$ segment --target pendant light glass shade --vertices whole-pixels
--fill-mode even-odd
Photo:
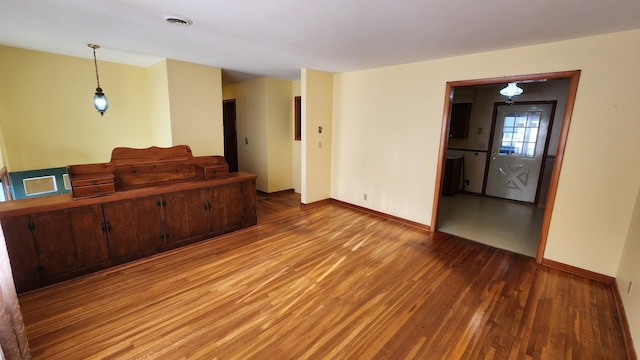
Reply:
[[[500,94],[504,96],[509,97],[517,96],[521,94],[522,94],[523,90],[522,88],[518,87],[516,82],[510,82],[506,87],[500,90]]]
[[[98,112],[100,112],[101,116],[103,116],[105,111],[107,110],[109,105],[108,103],[108,99],[107,98],[102,91],[102,89],[98,87],[96,90],[93,100],[94,107],[95,107]]]
[[[97,62],[95,50],[101,47],[98,45],[92,44],[88,44],[89,47],[93,49],[94,62],[96,75],[97,86],[93,101],[94,106],[99,113],[103,116],[109,105],[108,100],[102,90],[100,86],[98,72]]]

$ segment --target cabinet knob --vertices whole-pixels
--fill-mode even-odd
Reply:
[[[99,188],[98,187],[94,187],[96,188],[93,188],[94,193],[95,193],[99,192]]]

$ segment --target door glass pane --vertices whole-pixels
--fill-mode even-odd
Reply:
[[[506,114],[504,120],[504,127],[513,127],[515,123],[515,114],[513,113],[508,113],[510,114]]]
[[[540,119],[541,113],[540,111],[531,111],[533,112],[529,112],[527,127],[534,128],[538,128],[539,126]]]
[[[510,113],[505,115],[503,122],[503,128],[500,151],[500,155],[513,156],[520,156],[533,157],[535,154],[535,149],[540,121],[541,111],[530,111],[528,112]]]

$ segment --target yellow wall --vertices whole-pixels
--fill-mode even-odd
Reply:
[[[194,156],[215,155],[224,155],[222,112],[222,90],[221,69],[173,60],[167,60],[167,67],[171,122],[172,145],[190,145]]]
[[[109,161],[112,149],[117,146],[146,147],[151,145],[146,69],[137,67],[98,61],[100,84],[111,104],[102,118],[93,106],[92,101],[96,86],[95,72],[93,60],[0,46],[0,85],[8,91],[2,91],[0,100],[2,111],[0,121],[5,143],[8,171],[17,171],[56,167],[72,164]]]
[[[640,253],[640,191],[638,191],[635,201],[635,207],[631,217],[630,226],[627,234],[623,252],[616,278],[623,302],[634,344],[640,344],[640,261],[637,260]],[[628,287],[630,282],[634,283],[630,294],[627,294]]]
[[[581,76],[545,254],[548,259],[611,276],[616,275],[640,179],[638,144],[640,126],[634,105],[637,95],[635,80],[640,78],[640,30],[636,30],[553,43],[334,75],[333,149],[331,197],[428,225],[431,217],[442,121],[445,84],[449,81],[582,69]],[[369,200],[362,200],[366,191]]]
[[[222,116],[221,69],[171,60],[164,60],[147,68],[98,61],[100,83],[111,104],[102,118],[91,103],[96,86],[93,60],[0,46],[0,127],[3,136],[6,164],[9,171],[33,170],[77,164],[109,161],[112,149],[116,147],[130,147],[139,148],[185,144],[192,147],[194,155],[219,155],[224,154]]]
[[[148,92],[150,112],[151,134],[153,145],[160,147],[168,147],[172,146],[171,119],[170,107],[169,88],[167,69],[167,60],[165,59],[157,63],[148,67]]]
[[[292,88],[291,81],[268,78],[266,80],[266,103],[267,131],[268,175],[268,192],[275,192],[285,190],[292,189],[292,142],[294,141],[293,134],[293,107]]]
[[[292,185],[296,193],[301,193],[301,141],[293,141],[292,152]],[[292,98],[297,96],[301,96],[301,83],[299,80],[292,82]],[[294,138],[295,136],[294,132],[296,127],[292,127],[291,131],[291,137]],[[292,111],[292,124],[295,120],[294,117],[296,112]]]
[[[302,116],[301,187],[301,203],[310,203],[329,198],[331,193],[332,136],[333,80],[333,74],[304,68],[301,75]],[[322,127],[322,133],[319,133],[319,127]]]
[[[268,78],[259,79],[223,86],[223,99],[236,99],[236,107],[238,146],[239,170],[255,173],[258,177],[256,183],[258,190],[269,193],[293,188],[291,175],[292,171],[292,152],[293,132],[292,113],[293,109],[292,86],[291,81]]]
[[[267,144],[266,99],[265,95],[266,83],[266,77],[254,80],[223,86],[223,99],[236,99],[236,118],[238,145],[238,152],[239,170],[253,173],[257,175],[256,186],[258,190],[268,192],[268,171]]]

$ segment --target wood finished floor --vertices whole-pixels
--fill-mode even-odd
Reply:
[[[622,359],[626,357],[611,286],[539,266],[531,258],[440,233],[428,234],[412,227],[334,204],[305,208],[296,207],[300,198],[292,194],[259,199],[259,226],[19,296],[34,359],[497,359]]]

